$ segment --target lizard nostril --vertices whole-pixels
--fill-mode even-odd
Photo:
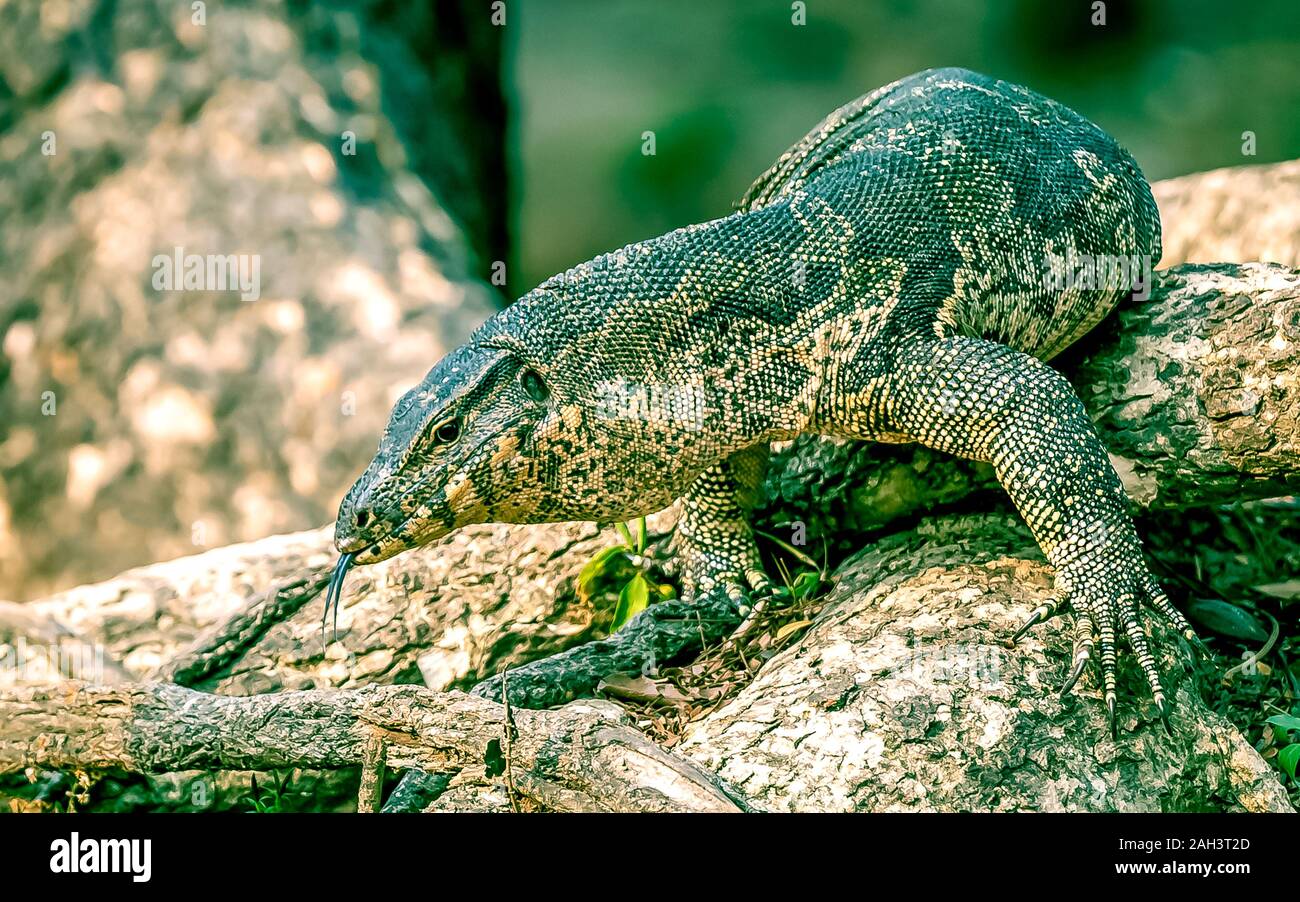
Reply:
[[[363,511],[356,513],[356,525],[360,528],[364,528],[369,521],[370,517],[369,511]]]

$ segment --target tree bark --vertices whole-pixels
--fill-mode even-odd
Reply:
[[[321,622],[322,598],[302,589],[321,585],[333,563],[332,528],[269,538],[128,571],[113,580],[73,589],[24,606],[36,617],[74,629],[89,645],[79,657],[92,662],[100,648],[135,680],[163,678],[222,694],[246,695],[285,689],[351,687],[373,683],[423,682],[432,688],[467,687],[505,668],[597,637],[611,614],[577,598],[572,584],[586,560],[617,539],[589,523],[516,527],[489,525],[466,528],[443,541],[348,575],[336,640],[324,645]],[[111,673],[86,669],[71,675],[92,682],[111,681]],[[293,615],[281,622],[266,614],[268,607]],[[32,656],[49,645],[32,644]],[[668,517],[651,521],[660,530]]]
[[[198,769],[258,770],[295,767],[335,769],[362,764],[441,771],[471,771],[478,783],[509,775],[509,790],[543,808],[558,811],[737,811],[745,809],[709,772],[656,746],[638,731],[583,706],[551,711],[514,710],[462,693],[438,694],[416,686],[373,686],[355,690],[288,692],[241,698],[205,694],[162,682],[99,688],[76,684],[28,688],[0,696],[0,774],[35,767],[83,770],[119,768],[142,774]]]
[[[1158,660],[1174,710],[1167,736],[1136,665],[1121,662],[1119,735],[1112,740],[1095,676],[1090,671],[1072,696],[1057,694],[1069,669],[1070,627],[1063,617],[1035,627],[1019,645],[1008,649],[1006,640],[1052,592],[1052,574],[1018,519],[998,514],[925,520],[919,528],[889,537],[849,559],[837,572],[835,589],[815,623],[797,644],[773,657],[734,699],[696,723],[677,750],[725,778],[759,808],[786,811],[1190,811],[1205,810],[1292,811],[1285,791],[1270,769],[1235,727],[1203,705],[1191,655],[1170,630],[1151,622]]]

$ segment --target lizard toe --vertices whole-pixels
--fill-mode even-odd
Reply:
[[[1014,645],[1036,624],[1047,621],[1065,609],[1067,602],[1058,596],[1054,596],[1033,610],[1030,616],[1009,640],[1009,645]]]
[[[1149,645],[1145,631],[1139,619],[1139,612],[1136,600],[1132,595],[1122,596],[1119,612],[1119,616],[1129,643],[1130,649],[1136,658],[1151,691],[1154,702],[1162,717],[1166,715],[1167,709],[1164,692],[1161,682],[1159,670]]]
[[[1107,710],[1112,738],[1117,735],[1117,654],[1115,621],[1113,605],[1109,605],[1102,614],[1098,629],[1099,664],[1101,673],[1104,702]]]
[[[1067,582],[1071,587],[1066,599],[1076,613],[1073,656],[1070,670],[1062,690],[1062,696],[1071,691],[1092,660],[1097,662],[1103,697],[1114,736],[1117,731],[1119,641],[1126,641],[1149,690],[1154,706],[1165,726],[1169,730],[1170,705],[1152,643],[1144,625],[1142,613],[1144,607],[1151,608],[1183,635],[1194,638],[1190,627],[1140,561],[1131,566],[1096,568],[1081,575],[1079,569],[1067,575]],[[1049,603],[1035,611],[1031,621],[1045,619],[1054,609]]]
[[[1080,612],[1075,620],[1073,652],[1071,669],[1061,690],[1062,697],[1069,693],[1085,670],[1092,656],[1092,650],[1095,644],[1094,625],[1091,615],[1086,612]]]
[[[1145,600],[1154,609],[1174,628],[1203,656],[1208,658],[1211,653],[1185,616],[1175,607],[1154,577],[1146,572],[1143,587]]]

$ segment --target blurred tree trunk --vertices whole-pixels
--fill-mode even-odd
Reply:
[[[105,577],[129,567],[327,521],[385,423],[395,399],[503,303],[487,280],[494,261],[506,260],[506,113],[499,79],[504,29],[491,25],[489,5],[468,0],[397,4],[345,0],[206,3],[202,13],[169,0],[89,0],[83,3],[0,3],[0,173],[8,190],[0,196],[0,598],[22,599]],[[255,290],[166,290],[155,259],[171,257],[242,255],[259,274]]]
[[[384,3],[296,0],[290,4],[291,22],[309,50],[323,53],[357,28],[359,55],[385,73],[379,85],[385,115],[399,139],[409,170],[424,180],[457,222],[465,242],[479,258],[475,276],[486,281],[493,261],[508,261],[510,244],[509,226],[508,111],[502,86],[505,28],[491,24],[491,5],[481,0],[434,0],[428,3]]]
[[[1300,159],[1281,163],[1227,168],[1160,181],[1152,187],[1161,215],[1163,252],[1160,266],[1166,268],[1182,263],[1249,262],[1254,261],[1278,263],[1300,269]]]

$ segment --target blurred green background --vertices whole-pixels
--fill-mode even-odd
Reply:
[[[1226,3],[1221,0],[1157,0],[1105,3],[1106,25],[1094,27],[1092,0],[1002,0],[985,4],[960,0],[807,0],[805,25],[793,26],[789,0],[604,0],[519,0],[510,4],[507,90],[514,93],[513,187],[515,275],[507,292],[516,297],[548,276],[602,252],[690,223],[723,216],[754,178],[832,109],[860,94],[922,68],[957,65],[1022,83],[1073,107],[1113,134],[1131,150],[1151,180],[1229,165],[1273,162],[1300,157],[1300,3],[1295,0]],[[641,155],[642,132],[655,131],[657,155]],[[1244,131],[1256,134],[1256,156],[1242,154]]]

